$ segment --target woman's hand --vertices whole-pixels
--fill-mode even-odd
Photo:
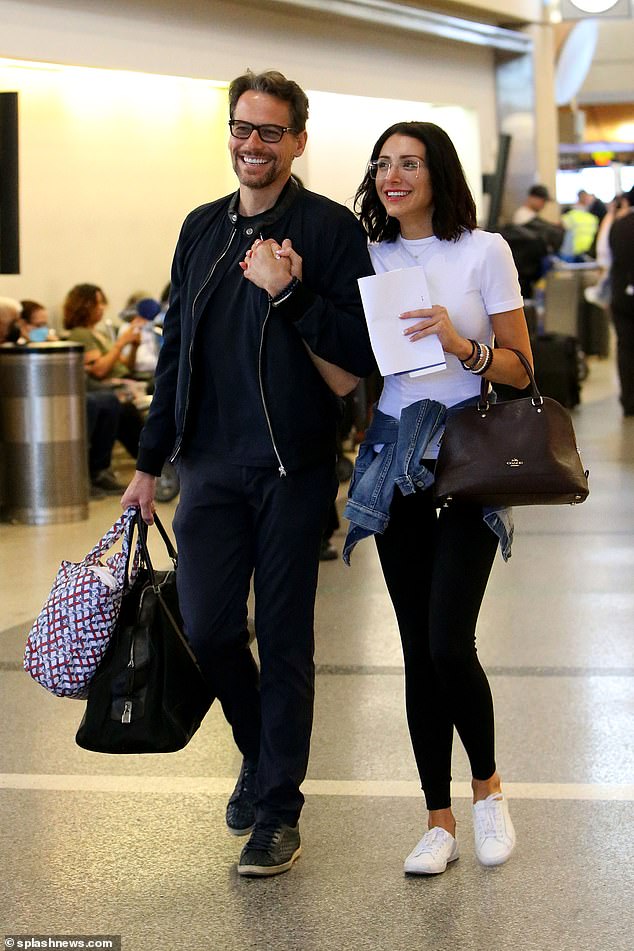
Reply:
[[[293,249],[291,240],[287,238],[282,241],[281,249],[277,253],[280,259],[286,259],[290,262],[291,270],[291,277],[294,278],[302,279],[302,272],[303,260],[301,256]]]
[[[468,358],[472,348],[470,342],[456,331],[445,307],[436,304],[431,307],[407,312],[398,315],[403,320],[417,321],[404,329],[403,334],[409,337],[412,342],[433,334],[437,334],[444,351],[454,355],[463,360]]]

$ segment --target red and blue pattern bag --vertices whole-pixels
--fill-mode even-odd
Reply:
[[[129,556],[128,527],[136,512],[135,507],[129,507],[80,563],[62,562],[46,602],[29,633],[24,654],[24,669],[42,686],[57,696],[82,699],[87,696],[88,688],[113,634],[120,610]],[[131,585],[138,569],[140,550],[137,544],[130,574]],[[122,550],[104,559],[105,554],[122,537]]]

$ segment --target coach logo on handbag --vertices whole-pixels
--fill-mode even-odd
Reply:
[[[507,461],[506,465],[512,467],[516,468],[521,466],[524,464],[523,461],[519,460],[519,459],[515,457],[508,461]]]

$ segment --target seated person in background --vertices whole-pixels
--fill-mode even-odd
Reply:
[[[69,331],[68,338],[84,345],[84,362],[89,390],[98,390],[122,384],[125,379],[134,369],[136,354],[140,341],[139,323],[143,318],[134,319],[123,335],[112,344],[95,328],[104,315],[107,300],[101,288],[92,284],[80,284],[72,288],[67,295],[63,305],[64,327]],[[133,459],[137,457],[139,436],[143,423],[142,415],[132,401],[130,391],[124,387],[122,391],[120,413],[117,436]],[[132,345],[130,352],[125,358],[121,352],[128,344]]]
[[[111,468],[112,449],[118,434],[122,409],[122,405],[112,390],[105,389],[87,391],[86,396],[88,456],[91,495],[94,499],[104,495],[121,495],[125,488],[117,479]]]
[[[16,342],[20,334],[19,325],[19,319],[21,312],[21,306],[20,302],[12,298],[6,297],[0,297],[0,344],[7,342]]]
[[[159,346],[159,338],[155,330],[155,322],[161,313],[161,304],[156,300],[150,297],[145,297],[136,301],[132,307],[126,309],[122,314],[124,321],[118,333],[118,338],[122,337],[127,330],[130,322],[137,321],[140,335],[140,343],[137,349],[135,363],[135,375],[139,378],[144,377],[148,378],[153,377],[158,358]],[[125,357],[129,356],[132,344],[128,344],[121,353]]]
[[[512,219],[512,223],[516,225],[524,225],[539,215],[544,208],[547,202],[551,200],[547,187],[541,184],[536,184],[530,188],[523,203],[514,213]]]
[[[127,378],[135,368],[137,350],[140,343],[140,328],[141,318],[132,321],[123,334],[113,343],[96,328],[104,317],[107,300],[101,288],[92,284],[78,284],[69,291],[63,304],[64,326],[69,332],[68,338],[83,344],[85,349],[85,367],[90,377],[100,381]],[[127,355],[123,357],[122,352],[128,344],[132,345]]]
[[[49,326],[49,314],[44,305],[32,300],[21,300],[22,309],[19,320],[21,338],[16,342],[40,342],[55,341],[59,339],[54,329]]]

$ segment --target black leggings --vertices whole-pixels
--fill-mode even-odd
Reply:
[[[404,496],[397,489],[390,510],[390,521],[384,534],[375,536],[383,572],[398,621],[404,654],[406,707],[410,734],[428,810],[449,808],[453,730],[455,726],[469,758],[473,778],[485,780],[495,772],[493,701],[488,681],[476,655],[475,632],[477,618],[498,543],[497,538],[483,520],[481,507],[454,504],[436,511],[431,490]]]

